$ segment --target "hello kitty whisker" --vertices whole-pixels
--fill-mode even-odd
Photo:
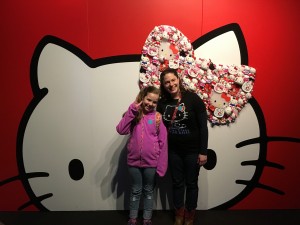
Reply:
[[[260,143],[262,142],[261,138],[257,137],[259,138],[254,138],[242,141],[236,144],[236,147],[239,148],[249,145],[254,144]]]
[[[273,192],[280,195],[284,195],[285,193],[282,191],[278,189],[262,184],[258,183],[254,186],[257,188],[259,188]],[[240,180],[236,180],[237,185],[238,184],[247,185],[245,186],[249,186],[254,183],[252,181]]]
[[[26,208],[31,205],[36,205],[36,202],[41,202],[46,199],[52,197],[53,195],[52,193],[48,193],[48,194],[43,195],[35,198],[27,202],[19,207],[18,210],[20,211]]]
[[[20,176],[15,176],[13,177],[12,177],[2,181],[0,181],[0,186],[2,186],[9,183],[14,182],[12,181],[20,180]]]
[[[34,172],[32,173],[27,173],[25,178],[28,179],[38,177],[48,177],[49,175],[49,173],[43,172]],[[20,175],[16,175],[18,176],[11,177],[7,179],[0,182],[0,186],[2,186],[6,184],[10,183],[17,180],[22,180],[20,179],[24,176]]]
[[[283,170],[284,168],[285,167],[279,164],[267,161],[266,160],[263,164],[264,168],[265,166],[279,169]],[[250,165],[252,165],[256,166],[260,163],[262,162],[257,160],[256,160],[253,160],[249,161],[245,161],[240,164],[244,166]]]
[[[32,172],[30,173],[26,173],[26,177],[27,179],[39,177],[48,177],[49,175],[49,173],[43,172]]]
[[[266,137],[261,136],[263,137],[254,138],[243,141],[236,144],[236,147],[239,148],[243,147],[248,145],[255,144],[259,143],[262,144],[270,142],[280,141],[289,142],[293,142],[300,143],[300,138],[286,137],[275,136],[271,137],[265,136]]]

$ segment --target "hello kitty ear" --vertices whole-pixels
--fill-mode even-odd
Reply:
[[[238,24],[230,24],[225,26],[224,26],[214,30],[202,36],[196,40],[192,43],[194,47],[194,51],[196,58],[200,58],[209,59],[214,63],[231,65],[233,64],[238,65],[242,64],[247,65],[248,63],[248,54],[246,45],[244,37],[241,29]]]
[[[46,88],[50,90],[62,88],[64,89],[69,86],[68,84],[78,76],[83,73],[84,69],[87,67],[80,58],[65,48],[64,48],[59,45],[52,43],[47,43],[43,48],[40,53],[37,63],[37,77],[39,88]]]
[[[193,77],[186,80],[190,83],[191,78],[192,79],[198,78],[197,87],[194,87],[195,91],[203,100],[206,106],[208,114],[208,118],[212,125],[227,125],[235,121],[239,113],[248,102],[252,95],[256,71],[253,67],[247,66],[248,60],[247,50],[244,38],[241,30],[237,24],[231,24],[215,30],[201,37],[193,43],[195,51],[195,55],[199,66],[202,70],[195,70],[194,67],[192,73]],[[211,97],[213,93],[221,94],[222,99],[219,101],[224,104],[217,104],[219,108],[212,105]],[[211,62],[215,65],[211,67],[209,66]]]
[[[79,82],[83,79],[86,69],[95,67],[96,65],[93,59],[92,59],[84,52],[80,49],[73,45],[61,39],[50,35],[46,35],[48,36],[43,37],[37,45],[33,54],[30,67],[31,85],[34,93],[39,95],[41,89],[45,88],[49,90],[57,89],[61,89],[68,88],[70,82],[74,82],[79,76]]]

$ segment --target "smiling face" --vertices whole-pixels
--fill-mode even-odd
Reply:
[[[158,102],[159,96],[159,95],[155,93],[150,93],[150,92],[144,97],[142,105],[143,106],[143,110],[145,113],[152,112],[156,107]]]
[[[175,98],[179,97],[180,92],[179,79],[175,74],[171,73],[167,73],[164,75],[163,82],[163,86],[168,93],[170,93],[173,98]]]

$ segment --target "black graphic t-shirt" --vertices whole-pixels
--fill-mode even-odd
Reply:
[[[196,94],[191,92],[185,92],[177,108],[176,117],[171,125],[172,116],[177,106],[178,100],[174,99],[168,100],[160,100],[158,104],[157,109],[162,115],[164,124],[169,129],[168,136],[168,143],[170,151],[184,152],[188,153],[191,152],[197,152],[203,154],[207,154],[208,136],[207,119],[207,115],[205,106],[203,102],[200,97]]]

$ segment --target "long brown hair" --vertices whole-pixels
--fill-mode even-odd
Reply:
[[[175,75],[179,80],[179,89],[182,95],[183,94],[184,94],[186,90],[182,84],[181,79],[178,74],[177,70],[176,69],[166,68],[160,75],[160,82],[161,98],[163,100],[172,99],[172,97],[170,93],[166,90],[163,83],[164,81],[164,77],[165,75],[170,73]]]
[[[160,95],[160,90],[157,88],[153,86],[150,86],[146,87],[140,90],[140,91],[136,98],[136,103],[142,102],[145,97],[146,97],[148,93],[152,93],[155,94]],[[135,119],[136,123],[138,123],[141,119],[143,115],[143,109],[141,106],[138,110],[138,113]]]

